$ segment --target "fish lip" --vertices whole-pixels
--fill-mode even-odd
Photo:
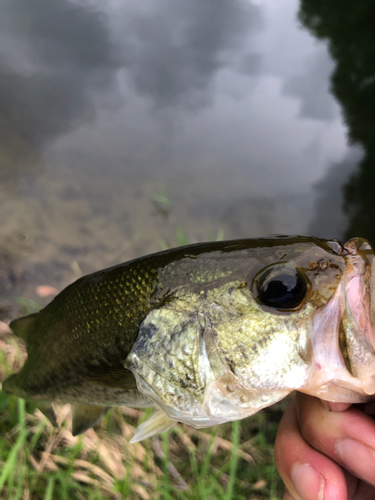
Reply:
[[[375,258],[373,250],[368,241],[362,238],[352,238],[344,246],[348,253],[343,256],[346,262],[346,268],[341,280],[331,300],[321,308],[317,309],[310,318],[310,337],[312,346],[313,364],[309,377],[302,391],[321,398],[323,390],[325,399],[351,403],[370,399],[371,395],[375,393],[375,313],[374,298],[371,304],[371,296],[375,291]],[[349,360],[349,366],[345,364],[343,348],[345,344],[345,355]],[[340,332],[344,337],[344,344],[339,343]]]

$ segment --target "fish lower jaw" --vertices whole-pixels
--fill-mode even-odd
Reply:
[[[320,367],[315,367],[315,373],[311,375],[307,381],[298,391],[333,402],[360,403],[368,401],[375,393],[375,374],[364,378],[359,378],[352,376],[344,366],[340,366],[333,369],[320,369]]]

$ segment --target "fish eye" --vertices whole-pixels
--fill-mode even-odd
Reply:
[[[306,295],[308,287],[307,283],[307,279],[303,272],[299,269],[291,269],[284,265],[278,265],[270,267],[256,279],[256,285],[258,293],[258,301],[267,306],[277,309],[293,309],[299,306],[302,302]]]

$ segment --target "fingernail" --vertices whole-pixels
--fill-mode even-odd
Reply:
[[[371,448],[358,441],[348,438],[344,438],[336,444],[336,452],[339,458],[342,462],[350,471],[354,472],[357,477],[359,477],[373,485],[375,485],[375,451]]]
[[[326,401],[322,399],[320,399],[320,401],[324,408],[330,412],[340,412],[345,411],[349,406],[350,408],[350,404],[346,403],[342,403],[332,402]]]
[[[324,492],[325,482],[323,477],[312,467],[306,463],[297,463],[292,467],[291,474],[291,478],[295,489],[299,496],[304,500],[324,500]]]
[[[337,412],[341,412],[346,410],[352,405],[348,403],[329,402],[328,403],[328,407],[330,411]]]

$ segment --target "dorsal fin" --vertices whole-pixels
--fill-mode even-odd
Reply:
[[[30,333],[33,329],[33,325],[38,314],[39,313],[35,313],[13,320],[9,325],[14,334],[18,336],[27,344],[28,344],[29,337]]]

